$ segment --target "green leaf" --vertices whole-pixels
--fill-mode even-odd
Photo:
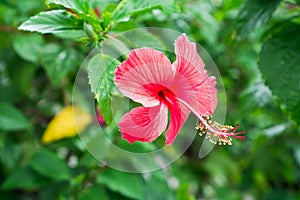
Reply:
[[[78,166],[87,168],[91,168],[99,166],[99,161],[89,152],[85,152],[85,153],[80,159],[78,163]]]
[[[82,30],[72,30],[70,31],[65,31],[60,33],[56,33],[52,34],[55,35],[55,36],[63,39],[74,40],[78,40],[82,38],[86,37],[86,35],[84,31]]]
[[[89,13],[90,8],[89,7],[89,2],[86,0],[49,0],[45,3],[50,4],[55,4],[60,5],[68,9],[70,9],[75,13],[81,17],[81,18],[89,23],[94,27],[96,27],[97,31],[101,31],[99,29],[100,27],[99,20],[94,12]]]
[[[153,0],[149,1],[141,0],[123,0],[117,7],[114,11],[112,17],[112,22],[128,21],[129,17],[144,13],[145,12],[147,12],[156,8],[160,8],[161,9],[165,6],[172,4],[172,1],[170,0],[163,1],[159,0]]]
[[[156,146],[152,143],[134,142],[136,143],[131,144],[124,140],[120,140],[119,143],[119,145],[123,150],[131,152],[140,153],[145,153],[152,152],[156,150],[157,150]]]
[[[39,188],[38,194],[39,192],[39,196],[38,198],[42,200],[55,200],[53,199],[60,200],[64,200],[69,199],[71,198],[67,198],[66,195],[62,195],[62,193],[65,194],[69,191],[70,191],[70,184],[66,182],[55,182],[51,181],[50,183],[40,189]]]
[[[135,22],[132,20],[125,22],[121,22],[114,25],[116,26],[113,26],[111,30],[113,31],[122,32],[127,31],[131,29],[136,29],[137,27],[136,22]]]
[[[8,190],[11,189],[25,189],[30,190],[38,188],[43,186],[43,185],[47,184],[48,180],[34,172],[30,167],[24,167],[26,168],[22,168],[15,171],[5,180],[2,186],[2,189]]]
[[[176,199],[179,200],[195,200],[195,197],[191,195],[189,191],[190,185],[188,184],[183,184],[182,186],[181,184],[177,191],[176,195]]]
[[[285,122],[287,123],[277,124],[276,125],[263,130],[263,133],[267,136],[269,137],[273,137],[285,132],[287,130],[293,125],[292,122]]]
[[[83,22],[74,16],[70,15],[66,11],[62,10],[54,10],[50,11],[42,12],[37,15],[30,18],[22,24],[19,26],[19,30],[29,31],[33,31],[38,32],[43,34],[48,33],[60,33],[66,31],[75,30],[79,30],[83,28]]]
[[[294,156],[296,161],[299,167],[300,165],[300,147],[299,146],[297,147],[296,148],[294,152]]]
[[[104,12],[102,15],[102,19],[103,19],[102,23],[102,27],[105,31],[109,31],[107,30],[111,27],[109,26],[111,22],[112,14],[111,12]]]
[[[143,186],[144,184],[141,178],[138,174],[131,174],[114,170],[112,169],[107,169],[101,174],[97,176],[97,182],[100,183],[104,184],[110,189],[113,191],[117,192],[127,197],[135,199],[144,199],[144,190]]]
[[[9,104],[1,103],[0,106],[0,130],[9,131],[15,131],[27,129],[29,128],[30,124],[29,122],[23,114],[22,112],[21,112],[13,106]]]
[[[32,84],[33,81],[35,77],[36,72],[38,68],[39,67],[35,64],[30,63],[28,64],[24,64],[24,65],[19,67],[18,71],[15,71],[14,75],[13,73],[14,79],[14,84],[18,85],[22,93],[27,95],[30,91]]]
[[[45,46],[43,50],[42,55],[43,55],[41,61],[42,65],[45,69],[49,78],[54,85],[58,85],[66,74],[80,66],[81,60],[81,54],[78,53],[75,49],[71,48],[66,49],[56,44],[50,44],[46,46]]]
[[[101,7],[105,8],[103,9],[103,13],[108,12],[112,13],[118,5],[117,2],[110,2],[108,0],[106,6],[105,4]]]
[[[103,54],[98,54],[91,59],[88,66],[88,70],[89,82],[91,86],[92,92],[94,92],[96,96],[96,98],[98,102],[99,107],[104,118],[106,123],[109,124],[112,120],[113,116],[111,108],[111,103],[112,93],[115,89],[115,86],[113,80],[114,75],[114,71],[116,68],[116,66],[120,64],[120,62],[111,57],[108,56]]]
[[[30,165],[35,171],[44,176],[55,180],[68,180],[70,177],[70,175],[68,167],[65,162],[54,153],[46,150],[42,150],[38,152],[31,158]]]
[[[299,70],[300,72],[300,38],[298,37],[300,30],[300,25],[298,24],[288,23],[288,24],[279,28],[278,32],[274,33],[269,39],[264,42],[260,55],[259,66],[267,85],[269,86],[274,96],[276,96],[281,104],[281,108],[295,121],[299,124],[300,122],[300,84],[299,86],[300,75]]]
[[[41,49],[42,50],[44,42],[42,36],[41,36],[37,34],[30,34],[26,35],[19,35],[14,38],[14,42],[13,43],[14,49],[18,54],[21,58],[30,62],[37,62],[39,58],[40,54]]]
[[[104,187],[99,184],[96,184],[88,188],[79,195],[78,200],[94,200],[96,199],[107,200],[109,199],[104,189]]]
[[[246,36],[252,31],[263,24],[268,21],[268,20],[272,15],[281,1],[282,0],[247,0],[243,5],[239,13],[238,22],[237,27],[239,36],[244,37]]]
[[[262,108],[272,101],[272,95],[270,89],[262,82],[256,82],[252,84],[247,88],[247,89],[241,92],[240,98],[239,101],[243,104],[242,109],[248,110],[248,111],[253,110],[258,108]]]
[[[144,47],[155,48],[166,49],[166,47],[164,44],[158,37],[143,29],[137,29],[134,31],[129,31],[125,32],[121,35],[119,35],[118,39],[123,42],[131,48],[140,48]]]
[[[17,15],[16,10],[9,6],[4,4],[1,1],[0,8],[0,14],[1,24],[12,24],[14,22],[15,18]]]
[[[86,35],[87,35],[91,42],[96,43],[98,42],[98,36],[94,29],[90,24],[86,23],[84,23],[84,30]]]
[[[166,177],[165,172],[162,171],[164,170],[157,170],[159,171],[152,172],[148,174],[149,176],[144,180],[146,181],[145,185],[146,189],[145,188],[146,194],[146,198],[144,199],[166,200],[176,199],[173,191],[169,186],[168,180],[167,179],[171,178],[170,176]],[[152,192],[147,192],[147,191],[151,191]]]
[[[0,98],[0,102],[6,102],[13,103],[19,100],[21,96],[20,90],[18,86],[15,84],[13,84],[7,85],[0,82],[0,89],[1,93]]]
[[[2,137],[0,136],[1,143],[0,146],[0,160],[3,166],[10,170],[14,168],[19,160],[21,155],[21,152],[20,145],[15,143],[12,141],[4,137],[6,136],[4,134]]]
[[[47,0],[46,3],[47,4],[54,4],[61,5],[66,8],[68,8],[81,13],[87,13],[89,9],[89,5],[87,0]]]

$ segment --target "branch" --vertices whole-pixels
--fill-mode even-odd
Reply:
[[[0,24],[0,31],[3,32],[9,32],[14,33],[19,32],[17,28],[16,27],[8,26]]]

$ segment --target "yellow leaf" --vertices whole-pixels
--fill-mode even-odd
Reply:
[[[92,120],[90,114],[75,106],[67,106],[61,110],[50,122],[42,137],[42,142],[46,144],[48,144],[52,142],[77,135],[78,132],[80,132],[86,128],[86,127],[91,121]],[[76,122],[73,117],[74,113],[76,113]]]

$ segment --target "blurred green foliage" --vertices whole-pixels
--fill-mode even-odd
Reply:
[[[224,199],[228,200],[243,199],[300,199],[300,194],[300,65],[300,2],[296,0],[203,0],[151,1],[125,0],[120,2],[113,0],[109,1],[49,0],[27,0],[23,1],[3,0],[0,3],[0,49],[1,53],[0,70],[0,185],[0,199],[153,199]],[[91,49],[104,39],[107,33],[112,34],[140,27],[157,27],[168,28],[183,32],[203,46],[210,54],[220,70],[226,90],[228,106],[227,123],[240,123],[246,133],[246,142],[235,142],[231,147],[216,146],[208,156],[202,159],[198,159],[198,152],[203,139],[197,137],[191,146],[179,160],[162,170],[150,173],[132,174],[117,171],[101,165],[80,143],[79,137],[68,138],[48,145],[41,144],[41,136],[51,119],[61,108],[71,103],[72,87],[78,68]],[[139,43],[152,41],[149,35],[136,37]],[[97,101],[107,103],[110,95],[101,95]],[[109,113],[103,105],[104,117],[109,120]],[[19,25],[22,30],[36,31],[43,34],[25,32],[18,30]],[[94,89],[96,94],[98,85],[95,81]],[[100,59],[94,62],[106,62]]]

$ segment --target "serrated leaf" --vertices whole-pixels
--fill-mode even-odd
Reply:
[[[47,0],[46,3],[47,4],[54,4],[61,5],[66,8],[68,8],[74,10],[78,12],[87,13],[89,9],[89,5],[87,0]]]
[[[65,11],[63,10],[51,10],[53,11],[48,11],[39,13],[39,14],[32,17],[19,26],[19,30],[30,31],[34,32],[32,31],[38,32],[43,34],[48,33],[60,33],[65,31],[76,30],[81,30],[83,27],[83,21],[69,14]]]
[[[48,180],[41,176],[35,172],[29,167],[24,167],[26,168],[22,168],[18,169],[11,174],[4,182],[2,185],[2,189],[8,190],[11,189],[25,189],[30,190],[35,189],[41,187],[46,184],[47,184]]]
[[[62,159],[58,157],[58,155],[54,153],[47,150],[42,150],[38,152],[31,158],[30,165],[31,166],[33,170],[46,177],[49,178],[56,180],[67,180],[71,177],[70,176],[69,170],[66,164]]]
[[[89,124],[91,120],[91,116],[89,114],[78,107],[74,106],[67,106],[59,112],[50,122],[42,137],[42,142],[46,144],[59,140],[77,135],[78,132],[80,132],[85,129],[88,124]],[[75,122],[74,118],[76,112],[76,120]]]
[[[240,11],[239,12],[238,22],[237,27],[239,36],[244,37],[246,36],[252,31],[263,24],[268,21],[268,20],[272,15],[281,1],[282,0],[247,0],[243,5]]]
[[[52,3],[59,5],[61,5],[68,9],[70,9],[80,17],[87,22],[93,26],[96,30],[96,31],[100,31],[101,29],[99,20],[94,11],[89,13],[90,9],[91,10],[89,6],[89,2],[86,0],[49,0],[45,3],[49,4],[53,4]]]
[[[49,78],[54,85],[59,85],[59,84],[65,75],[69,73],[70,71],[74,70],[79,66],[81,59],[81,54],[78,53],[75,49],[71,48],[64,48],[56,44],[49,44],[42,49],[42,54],[41,63],[42,65],[45,69]]]
[[[92,16],[88,13],[90,9],[89,6],[89,2],[86,0],[47,0],[46,4],[55,4],[60,5],[68,9],[70,9],[84,20],[91,24],[95,27],[99,27],[99,21],[96,16]],[[93,14],[95,15],[94,12]]]
[[[110,189],[113,191],[117,192],[127,197],[135,199],[144,199],[144,190],[143,186],[144,186],[143,182],[141,178],[138,174],[132,174],[118,171],[111,169],[107,169],[102,173],[97,176],[97,182],[100,183],[104,184]]]
[[[112,17],[112,21],[117,22],[124,21],[128,21],[129,17],[132,16],[143,13],[156,8],[161,8],[161,9],[165,6],[172,4],[172,1],[168,0],[164,1],[156,0],[147,1],[143,0],[123,0],[117,7],[114,11]]]
[[[300,30],[300,25],[298,24],[289,23],[282,27],[268,39],[264,43],[261,51],[260,56],[259,66],[267,85],[269,86],[271,90],[273,95],[277,97],[281,105],[281,108],[295,121],[299,124],[300,122],[300,84],[299,86],[300,75],[299,70],[300,72],[300,38],[298,37]]]
[[[95,93],[96,98],[98,102],[99,107],[104,118],[106,123],[109,124],[112,120],[113,116],[111,108],[111,104],[112,92],[114,91],[115,87],[113,80],[114,75],[114,71],[117,65],[121,64],[120,63],[119,61],[107,55],[102,54],[98,54],[91,59],[88,65],[88,70],[89,82],[91,86],[92,92]]]
[[[1,103],[0,106],[0,130],[9,131],[16,131],[21,130],[28,129],[30,125],[29,121],[28,121],[22,112],[21,112],[13,106],[9,104],[3,103]]]
[[[29,34],[27,35],[19,35],[14,38],[13,45],[14,49],[18,54],[21,58],[30,62],[37,62],[39,58],[40,54],[41,49],[42,50],[44,43],[42,36],[41,36],[37,34]]]

